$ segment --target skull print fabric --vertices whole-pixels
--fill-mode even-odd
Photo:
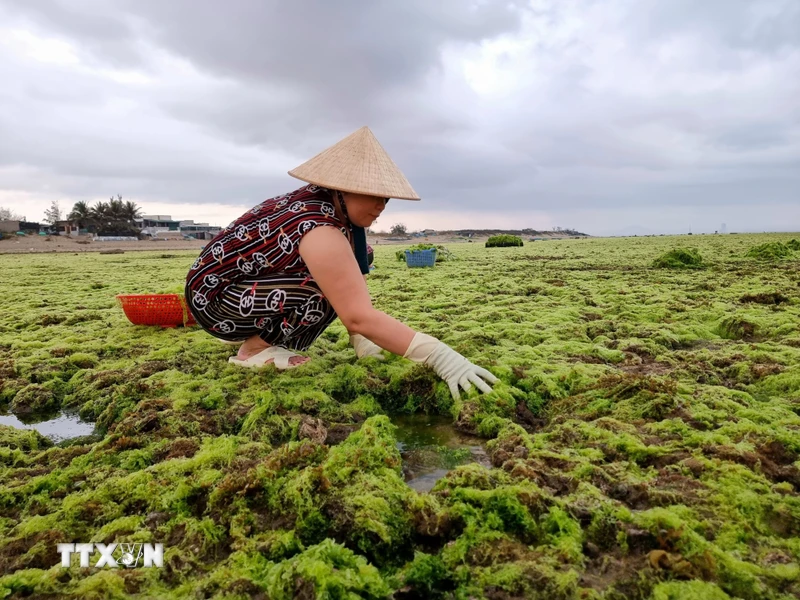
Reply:
[[[232,341],[245,339],[257,334],[267,343],[295,350],[306,350],[337,316],[335,312],[312,278],[302,274],[277,274],[261,280],[247,280],[225,287],[219,295],[201,311],[197,311],[196,319],[203,328],[216,337]]]
[[[258,335],[268,343],[295,350],[305,350],[337,316],[311,276],[299,252],[300,240],[310,231],[319,226],[334,226],[349,240],[353,239],[353,226],[348,222],[345,206],[344,221],[337,216],[330,190],[313,185],[307,185],[297,190],[262,202],[231,223],[206,246],[189,271],[186,282],[186,296],[189,308],[197,323],[215,337],[232,341]]]
[[[350,225],[337,217],[331,196],[331,191],[314,185],[307,185],[292,192],[265,201],[248,211],[229,225],[209,243],[192,266],[187,278],[187,286],[192,292],[201,294],[206,304],[212,303],[227,285],[239,283],[244,280],[259,279],[273,274],[307,272],[306,266],[299,254],[299,245],[303,236],[318,226],[332,226],[338,228],[349,240],[352,236]],[[203,308],[197,303],[193,304],[196,309]]]

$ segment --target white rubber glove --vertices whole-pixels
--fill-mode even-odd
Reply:
[[[492,383],[496,383],[498,379],[487,370],[473,364],[459,353],[434,337],[417,332],[403,357],[428,365],[447,383],[454,399],[460,399],[459,386],[465,391],[470,391],[472,383],[484,393],[490,393],[492,389],[481,377]]]
[[[359,359],[366,357],[372,357],[382,361],[386,359],[380,347],[363,336],[358,334],[350,335],[350,344],[354,347],[356,354]]]

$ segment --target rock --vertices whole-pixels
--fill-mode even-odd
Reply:
[[[651,567],[656,568],[668,568],[670,563],[669,556],[667,552],[663,550],[658,549],[652,551],[648,553],[648,559]]]
[[[582,527],[587,527],[591,523],[593,516],[593,511],[589,507],[578,505],[572,505],[568,508],[571,515],[580,522]]]
[[[41,384],[29,384],[17,393],[11,403],[11,412],[15,414],[26,414],[39,412],[43,412],[57,408],[59,402],[53,391],[52,386]]]
[[[338,444],[344,441],[348,436],[359,428],[359,425],[355,424],[334,424],[328,430],[325,442],[329,446]]]
[[[649,531],[632,527],[628,527],[625,531],[627,538],[629,549],[635,552],[641,552],[648,551],[659,544],[656,539]]]
[[[693,475],[697,478],[704,471],[704,467],[703,463],[699,460],[695,458],[690,458],[683,460],[680,464],[690,470]]]
[[[152,512],[147,515],[145,522],[146,526],[151,529],[154,529],[167,522],[170,517],[169,513],[163,512]]]
[[[301,423],[298,435],[299,439],[309,439],[317,444],[324,444],[328,435],[327,429],[321,419],[315,418],[308,415],[303,415],[301,418]]]
[[[499,468],[507,461],[512,458],[511,454],[501,449],[496,451],[491,455],[492,465]]]
[[[50,447],[54,443],[34,429],[19,429],[15,427],[4,425],[0,425],[0,447],[11,449],[18,449],[27,452],[35,451]]]
[[[516,420],[528,429],[531,430],[539,430],[547,424],[547,419],[537,418],[527,406],[524,401],[520,400],[517,405],[516,410]]]
[[[598,546],[592,542],[587,541],[584,546],[584,553],[590,558],[597,558],[600,554],[600,550]]]

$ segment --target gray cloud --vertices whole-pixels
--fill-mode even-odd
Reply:
[[[65,2],[61,0],[36,0],[5,8],[10,12],[16,11],[32,26],[49,33],[60,33],[79,41],[89,54],[96,56],[99,62],[122,66],[140,65],[142,61],[137,43],[137,37],[128,15],[115,9],[111,4],[100,0],[80,0],[76,2]]]
[[[758,202],[792,203],[800,197],[800,5],[793,0],[707,0],[569,0],[408,2],[300,2],[155,0],[40,1],[0,7],[0,21],[8,28],[69,41],[77,55],[80,67],[33,60],[13,46],[0,46],[0,77],[14,83],[0,94],[0,190],[59,193],[74,200],[121,191],[145,201],[248,204],[297,185],[285,171],[363,124],[369,124],[423,197],[418,210],[565,211],[580,221],[581,210],[634,208],[657,228],[662,212],[725,205],[753,206],[753,219],[763,218]]]
[[[796,48],[800,37],[800,4],[792,0],[771,0],[755,2],[751,0],[705,0],[701,3],[690,0],[644,0],[637,4],[637,10],[632,11],[630,20],[631,30],[638,39],[662,39],[677,35],[697,34],[711,41],[733,49],[745,49],[751,52],[776,53],[786,48]]]

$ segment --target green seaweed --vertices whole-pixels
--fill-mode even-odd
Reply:
[[[519,236],[504,234],[492,236],[485,242],[485,248],[498,247],[519,247],[523,246],[523,241]]]
[[[268,596],[276,600],[287,600],[296,598],[298,594],[324,598],[354,598],[377,599],[384,598],[389,592],[389,588],[376,568],[368,564],[366,560],[331,540],[325,540],[288,560],[268,567],[264,576]]]
[[[501,379],[487,395],[470,391],[454,402],[446,385],[428,368],[391,355],[384,362],[356,359],[343,326],[337,321],[309,348],[310,363],[291,371],[239,370],[226,362],[233,351],[195,327],[166,329],[132,326],[116,305],[114,294],[178,290],[194,253],[55,254],[0,257],[0,288],[9,310],[0,313],[0,408],[30,422],[44,406],[53,414],[66,407],[97,422],[99,434],[56,444],[34,431],[0,427],[0,597],[283,597],[628,598],[786,599],[800,596],[800,404],[799,298],[796,254],[757,263],[744,255],[754,246],[776,243],[795,249],[788,234],[550,241],[496,254],[476,244],[452,244],[457,259],[422,273],[393,260],[395,248],[376,247],[382,277],[368,280],[375,305],[419,330],[436,336]],[[446,415],[460,432],[483,436],[491,467],[459,463],[463,451],[447,450],[442,465],[451,469],[425,494],[406,485],[395,414]],[[66,541],[165,543],[165,565],[161,569],[104,570],[61,569],[55,544]],[[704,269],[653,269],[656,258],[691,243],[703,257]]]
[[[395,251],[395,257],[397,261],[405,262],[406,258],[405,252],[408,251],[412,252],[423,250],[436,250],[436,257],[435,262],[437,263],[456,260],[456,257],[446,246],[427,243],[420,243],[404,249]]]
[[[656,268],[676,268],[695,269],[702,268],[704,264],[702,256],[696,248],[677,248],[663,254],[653,261],[652,265]]]
[[[760,260],[769,261],[773,261],[782,259],[792,255],[793,246],[796,245],[796,240],[793,240],[788,243],[791,244],[795,241],[795,244],[791,246],[780,242],[770,242],[753,247],[747,252],[746,256]]]

